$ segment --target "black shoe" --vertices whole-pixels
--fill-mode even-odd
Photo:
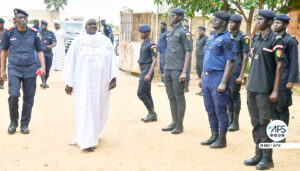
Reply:
[[[256,145],[255,156],[252,158],[248,160],[246,160],[244,161],[244,165],[249,166],[255,166],[261,161],[262,155],[262,149],[259,148],[258,145]]]
[[[41,82],[40,87],[45,89],[46,87],[46,85],[42,83]]]
[[[29,130],[28,126],[24,126],[22,127],[21,128],[21,133],[24,134],[29,134]]]
[[[228,131],[232,132],[240,130],[239,129],[239,112],[235,111],[237,112],[233,112],[233,120],[231,124],[228,128]]]
[[[196,95],[203,96],[203,90],[199,91],[201,92],[196,93]]]
[[[94,152],[94,147],[89,147],[91,148],[85,148],[84,151],[89,152]]]
[[[0,89],[4,89],[4,84],[0,83]]]
[[[175,127],[175,122],[172,122],[168,127],[164,128],[162,128],[162,131],[172,131]]]
[[[173,134],[179,134],[183,132],[183,126],[179,127],[178,128],[176,127],[170,132]]]
[[[144,118],[143,117],[143,121],[146,123],[153,122],[153,121],[157,121],[157,116],[155,112],[153,113],[152,113],[146,116],[148,117]]]
[[[228,118],[229,120],[228,125],[230,128],[231,123],[232,125],[233,119],[233,111],[229,111],[228,114]]]
[[[10,125],[8,129],[8,134],[14,134],[16,131],[17,126],[18,128],[18,123],[13,121],[10,123]]]
[[[274,167],[274,165],[272,157],[272,149],[263,149],[262,152],[262,158],[260,162],[256,165],[256,170],[267,170],[273,167]]]
[[[202,142],[201,141],[201,145],[210,145],[216,141],[219,135],[219,132],[217,131],[211,131],[212,135],[209,139]]]
[[[220,133],[219,137],[218,138],[215,142],[210,145],[210,148],[214,149],[218,149],[226,147],[227,143],[226,142],[226,133]]]

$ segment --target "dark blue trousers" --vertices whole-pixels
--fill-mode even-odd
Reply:
[[[220,133],[225,133],[227,132],[228,124],[228,115],[227,110],[228,98],[228,90],[229,92],[228,85],[226,91],[222,93],[217,92],[218,87],[221,82],[224,72],[222,71],[215,71],[208,73],[204,74],[202,86],[203,88],[203,94],[205,107],[208,114],[209,121],[211,130],[216,131],[220,129]]]
[[[11,121],[18,122],[19,117],[19,113],[18,108],[19,108],[18,103],[19,101],[21,84],[22,84],[23,90],[23,105],[21,122],[21,126],[28,126],[31,118],[32,106],[33,108],[35,94],[36,90],[36,77],[26,78],[22,78],[15,76],[11,75],[10,74],[8,78],[9,82],[9,94],[10,96],[8,100],[9,105],[10,117]]]
[[[139,83],[137,94],[137,95],[142,102],[143,102],[147,109],[154,109],[154,105],[153,100],[151,94],[151,84],[154,74],[152,74],[151,79],[148,81],[144,81],[144,78],[148,73],[151,67],[151,64],[145,64],[147,65],[142,65],[140,66],[141,70],[140,78]]]
[[[53,55],[48,55],[50,56],[45,56],[45,60],[46,70],[45,80],[47,81],[49,77],[50,71],[50,67],[51,69],[53,59]]]

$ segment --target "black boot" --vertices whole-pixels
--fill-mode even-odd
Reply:
[[[223,148],[226,147],[227,143],[226,142],[226,133],[220,133],[219,137],[218,138],[215,142],[210,145],[210,148],[215,149]]]
[[[95,147],[94,149],[94,147],[91,147],[83,149],[84,151],[89,152],[94,152]]]
[[[211,135],[212,134],[210,138],[209,139],[202,142],[201,141],[201,145],[210,145],[216,141],[219,135],[219,132],[217,131],[211,131]]]
[[[262,158],[260,162],[256,165],[256,170],[267,170],[273,167],[274,167],[274,165],[272,157],[272,149],[263,149],[262,152]]]
[[[177,114],[177,119],[175,129],[174,129],[170,132],[173,134],[179,134],[183,132],[183,125],[184,113],[182,113],[180,112],[178,116]]]
[[[149,107],[151,108],[147,108],[148,112],[148,115],[144,118],[140,119],[145,122],[157,121],[157,116],[155,112],[153,107]]]
[[[233,119],[233,111],[229,111],[228,114],[229,120],[228,124],[229,122],[228,126],[229,124],[229,128],[232,123]]]
[[[246,160],[244,161],[244,165],[249,166],[254,166],[258,164],[261,160],[262,156],[262,149],[259,148],[257,144],[256,147],[255,152],[255,156],[248,160]]]
[[[29,134],[29,130],[28,126],[21,126],[21,133],[24,134]]]
[[[232,132],[240,130],[239,129],[239,111],[235,111],[234,113],[233,111],[233,120],[231,124],[228,129],[228,131]]]
[[[172,113],[172,123],[165,128],[162,128],[162,131],[171,131],[175,128],[176,124],[177,114],[176,113]]]
[[[18,128],[18,122],[16,121],[11,121],[10,125],[8,129],[8,134],[14,134],[16,131],[17,126]]]
[[[189,85],[189,84],[186,80],[185,85],[184,92],[189,92],[189,87],[188,89]]]

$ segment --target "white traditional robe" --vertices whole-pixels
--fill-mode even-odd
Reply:
[[[63,69],[65,57],[65,46],[66,32],[61,28],[59,29],[54,31],[54,33],[56,37],[57,42],[55,47],[53,49],[53,60],[52,64],[53,70],[56,70],[61,71]]]
[[[73,144],[77,144],[81,149],[97,146],[99,139],[99,135],[103,128],[109,113],[109,100],[110,96],[109,85],[113,78],[118,78],[118,60],[116,56],[110,40],[99,32],[94,35],[88,35],[87,33],[83,33],[76,37],[72,43],[66,57],[63,73],[63,79],[66,84],[73,88],[73,92],[75,99],[76,121],[76,138]]]

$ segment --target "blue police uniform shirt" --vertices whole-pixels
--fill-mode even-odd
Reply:
[[[236,45],[234,39],[230,35],[228,31],[219,34],[218,35],[214,34],[209,37],[205,46],[204,55],[204,61],[203,68],[204,72],[223,71],[225,68],[227,59],[228,60],[234,60],[234,58],[236,51]]]
[[[147,64],[151,64],[153,61],[152,62],[152,57],[157,57],[157,47],[155,43],[149,38],[144,42],[143,43],[140,50],[140,56],[138,62],[141,65]]]
[[[109,36],[112,32],[111,26],[107,25],[105,25],[104,28],[104,33],[109,39]],[[114,42],[114,38],[113,33],[110,39],[112,43]]]
[[[47,46],[53,44],[53,42],[56,42],[56,38],[53,32],[48,30],[44,33],[43,31],[40,32],[42,39],[43,48],[44,56],[50,57],[53,56],[52,49],[48,49]]]
[[[164,53],[166,51],[167,45],[167,35],[168,31],[166,30],[160,33],[162,34],[159,35],[159,39],[157,45],[157,49],[160,54]]]
[[[40,52],[44,50],[43,49],[40,38],[39,34],[36,29],[29,28],[24,32],[20,32],[14,27],[5,31],[1,42],[1,48],[4,50],[9,50],[8,67],[8,75],[10,76],[11,75],[23,78],[27,78],[36,77],[36,75],[37,67],[35,58],[34,51]]]

